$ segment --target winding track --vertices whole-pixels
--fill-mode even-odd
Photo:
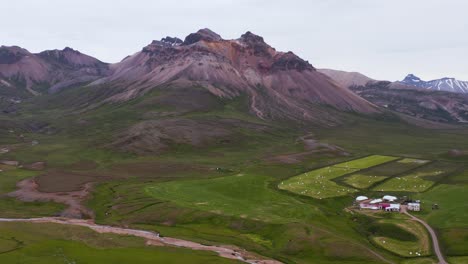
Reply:
[[[437,257],[439,262],[437,263],[442,264],[448,264],[448,263],[445,259],[440,249],[440,248],[437,236],[434,230],[424,221],[412,215],[407,212],[406,207],[402,207],[402,212],[410,217],[411,219],[420,223],[427,229],[430,234],[432,239],[433,247],[435,253]]]
[[[259,258],[258,255],[248,252],[246,250],[238,248],[234,246],[222,245],[224,246],[209,246],[194,242],[170,237],[162,237],[157,233],[143,230],[131,229],[96,224],[91,220],[84,220],[67,218],[51,217],[45,217],[41,218],[0,218],[0,222],[18,222],[41,223],[51,223],[69,225],[87,227],[99,233],[110,233],[122,235],[130,235],[140,237],[146,239],[146,245],[163,246],[169,246],[182,247],[197,250],[209,251],[217,253],[221,257],[238,260],[246,263],[255,264],[284,264],[276,260]]]

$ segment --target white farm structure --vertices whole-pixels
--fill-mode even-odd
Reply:
[[[420,203],[408,203],[407,206],[407,210],[414,211],[420,211]]]
[[[401,208],[401,204],[397,202],[398,198],[394,196],[388,195],[386,195],[381,198],[371,199],[370,199],[366,196],[358,196],[355,200],[357,204],[358,202],[360,210],[361,209],[376,210],[383,210],[387,212],[399,212]]]

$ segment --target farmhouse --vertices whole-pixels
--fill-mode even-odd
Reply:
[[[414,202],[409,203],[407,205],[407,209],[411,211],[420,211],[420,203]]]
[[[361,210],[362,209],[378,210],[380,209],[378,205],[369,203],[369,201],[365,201],[359,204]]]
[[[389,206],[384,208],[385,211],[400,211],[400,204],[395,203],[393,204],[389,204]]]

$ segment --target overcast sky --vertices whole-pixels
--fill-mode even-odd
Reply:
[[[265,41],[280,51],[292,51],[318,68],[329,68],[360,72],[377,79],[395,80],[401,79],[408,73],[413,73],[426,80],[448,76],[468,81],[468,1],[462,0],[292,0],[285,1],[265,0],[175,0],[171,1],[143,0],[122,1],[118,0],[0,0],[2,8],[0,16],[0,45],[19,45],[33,52],[69,46],[107,62],[118,62],[126,56],[136,52],[152,41],[169,35],[183,38],[190,33],[206,27],[218,33],[225,39],[237,38],[243,33],[249,30],[264,37]]]

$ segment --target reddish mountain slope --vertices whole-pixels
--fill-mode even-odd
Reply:
[[[187,36],[183,42],[176,38],[165,38],[160,41],[154,41],[140,51],[118,63],[111,66],[112,74],[104,79],[98,80],[94,84],[110,84],[114,87],[120,87],[119,92],[108,99],[108,101],[123,101],[136,97],[149,90],[162,85],[202,86],[218,97],[231,98],[245,94],[249,96],[251,104],[251,111],[259,117],[286,116],[303,119],[313,119],[320,118],[311,105],[326,105],[341,110],[365,113],[375,112],[376,108],[370,103],[351,92],[334,84],[329,78],[317,71],[314,67],[291,52],[279,52],[264,42],[263,38],[248,32],[242,35],[239,39],[231,40],[224,40],[217,34],[206,28]]]

